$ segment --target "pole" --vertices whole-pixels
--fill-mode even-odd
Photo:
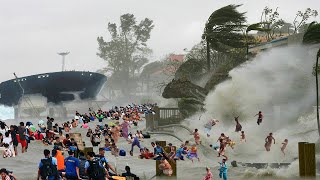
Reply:
[[[62,71],[64,71],[65,61],[65,56],[63,54],[62,59]]]
[[[318,85],[318,64],[319,56],[317,56],[316,63],[316,68],[315,72],[316,78],[316,95],[317,111],[317,117],[318,131],[320,137],[320,133],[319,120],[319,100]],[[320,53],[320,50],[319,51]]]

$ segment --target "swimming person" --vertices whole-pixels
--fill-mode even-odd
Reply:
[[[267,151],[271,151],[270,150],[272,144],[272,140],[274,140],[274,144],[275,144],[275,140],[273,136],[272,137],[272,133],[268,133],[270,134],[266,137],[265,142],[265,147]]]
[[[213,126],[217,124],[218,121],[219,123],[219,120],[213,119],[210,120],[206,123],[204,127],[205,127],[205,131],[207,135],[207,137],[210,137],[210,132]]]
[[[136,135],[133,139],[133,141],[131,145],[131,148],[130,155],[133,156],[133,152],[134,146],[138,146],[139,148],[140,149],[141,149],[140,142],[139,143],[139,139]]]
[[[258,116],[257,123],[259,126],[261,124],[263,119],[263,115],[261,111],[259,111],[258,114],[257,114],[253,117]]]
[[[288,138],[287,140],[286,138],[282,144],[281,150],[284,155],[285,155],[284,149],[285,150],[288,143]]]

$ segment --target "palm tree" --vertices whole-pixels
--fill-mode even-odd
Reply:
[[[259,23],[257,23],[249,25],[246,29],[246,54],[248,58],[249,50],[249,38],[248,33],[253,30],[256,31],[264,32],[268,32],[272,30],[269,28],[264,28],[263,25],[268,24],[270,23],[261,22]]]
[[[307,29],[304,35],[303,39],[303,43],[306,44],[319,44],[320,42],[320,24],[315,22],[312,22]],[[320,129],[319,110],[319,95],[318,88],[319,90],[318,83],[318,61],[320,57],[320,48],[317,53],[316,60],[315,70],[316,82],[316,94],[317,112],[317,117],[318,131],[320,137]]]
[[[233,48],[245,48],[244,42],[245,38],[243,34],[240,33],[245,25],[246,20],[245,13],[241,13],[237,11],[237,8],[242,5],[228,5],[217,10],[212,13],[208,19],[205,28],[202,38],[206,41],[207,45],[207,62],[208,70],[210,70],[210,48],[220,52],[227,52]]]

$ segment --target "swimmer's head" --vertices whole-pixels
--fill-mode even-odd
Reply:
[[[208,145],[211,147],[212,147],[212,144]]]
[[[224,136],[224,133],[221,133],[221,136]]]
[[[261,111],[258,112],[261,113]]]
[[[269,133],[270,137],[272,134],[273,133]]]
[[[242,135],[244,132],[245,131],[241,131]]]

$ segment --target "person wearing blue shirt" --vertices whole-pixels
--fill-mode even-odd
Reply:
[[[220,178],[223,178],[223,180],[227,180],[227,172],[228,168],[226,163],[227,159],[223,159],[222,162],[219,162],[220,166],[219,171],[220,172],[219,175]]]
[[[68,156],[65,160],[65,173],[63,173],[63,176],[67,178],[69,180],[76,180],[81,179],[80,177],[79,168],[80,164],[78,159],[74,157],[74,151],[68,151],[69,157]]]
[[[57,176],[58,172],[57,171],[57,162],[56,158],[53,157],[50,157],[50,150],[46,149],[45,148],[44,153],[45,158],[41,160],[38,167],[39,167],[38,172],[37,180],[42,179],[55,180]],[[51,158],[51,162],[52,160],[50,167],[52,174],[51,176],[43,176],[48,174],[48,169],[45,169],[43,162],[48,159],[49,159]]]
[[[184,156],[183,155],[185,151],[184,150],[184,145],[181,145],[179,149],[176,150],[176,152],[175,159],[178,160],[184,160]]]

